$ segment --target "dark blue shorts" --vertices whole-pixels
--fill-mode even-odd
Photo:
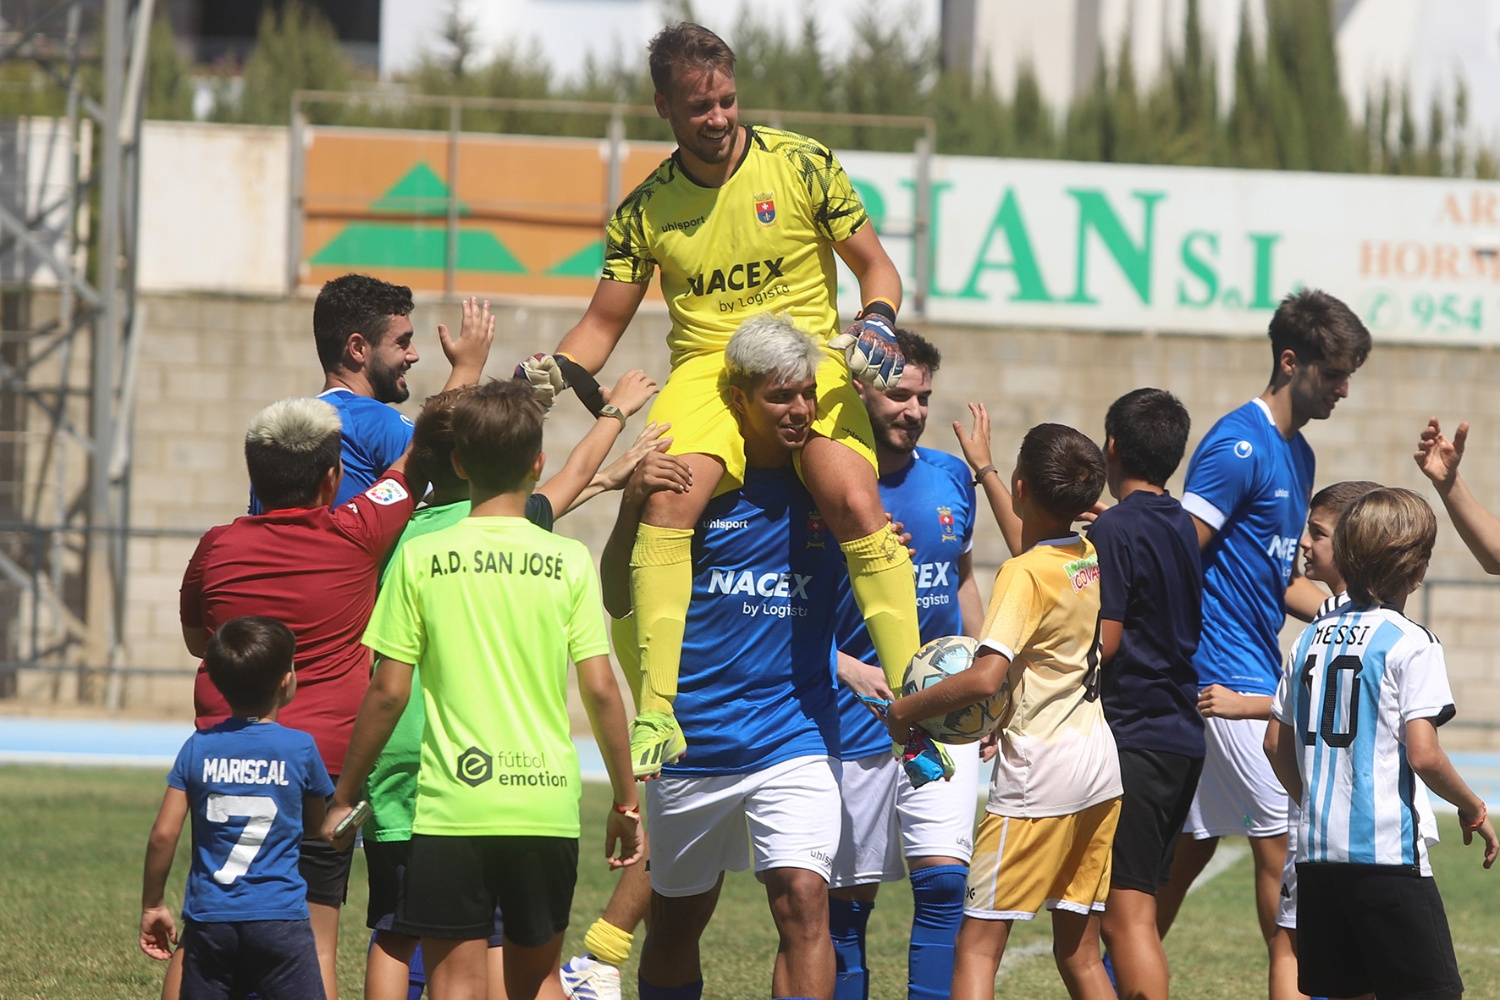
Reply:
[[[244,997],[253,991],[266,1000],[326,1000],[310,922],[304,919],[279,921],[203,922],[187,920],[181,942],[185,955],[182,974],[181,996],[193,1000],[215,1000]]]

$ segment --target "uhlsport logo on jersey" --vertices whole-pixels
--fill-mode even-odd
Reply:
[[[1084,558],[1064,564],[1064,570],[1070,579],[1073,590],[1078,593],[1091,584],[1096,583],[1099,579],[1099,568],[1097,556],[1092,554]]]
[[[776,212],[774,202],[774,192],[763,192],[755,195],[755,212],[758,223],[762,227],[768,227],[774,225],[776,218]]]
[[[1253,445],[1247,440],[1240,440],[1234,445],[1233,450],[1236,457],[1243,459],[1250,457],[1253,451]]]
[[[807,534],[805,548],[825,548],[824,533],[826,529],[826,523],[817,510],[808,511],[806,526]]]
[[[938,522],[942,530],[941,541],[957,541],[958,537],[955,531],[955,519],[950,506],[940,506],[936,508]]]

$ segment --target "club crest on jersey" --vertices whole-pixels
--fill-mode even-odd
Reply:
[[[1075,592],[1079,592],[1099,580],[1100,574],[1098,560],[1096,555],[1092,554],[1084,558],[1064,564],[1064,571],[1068,576]]]
[[[950,506],[940,506],[936,508],[938,522],[942,530],[941,541],[957,541],[958,537],[955,531],[956,522]]]
[[[768,227],[774,225],[776,218],[776,211],[774,201],[774,192],[766,192],[755,195],[755,212],[758,223],[762,227]]]
[[[805,548],[825,548],[824,533],[826,529],[826,523],[817,510],[810,510],[808,514],[806,524],[807,535],[805,544]]]

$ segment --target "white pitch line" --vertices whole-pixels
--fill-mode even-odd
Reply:
[[[1220,847],[1188,890],[1188,896],[1240,862],[1250,853],[1248,846],[1235,845],[1227,847]],[[1053,942],[1049,940],[1035,941],[1022,946],[1006,950],[995,980],[997,984],[1023,963],[1038,957],[1051,955]]]
[[[1225,848],[1222,844],[1187,891],[1188,896],[1236,864],[1250,853],[1248,846],[1235,845]]]

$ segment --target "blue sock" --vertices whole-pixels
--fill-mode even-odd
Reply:
[[[955,940],[962,920],[968,870],[964,865],[939,865],[911,872],[910,878],[914,900],[913,924],[909,952],[909,997],[913,1000],[939,1000],[950,997],[953,977]]]
[[[409,966],[409,981],[408,1000],[420,1000],[426,985],[425,968],[420,942],[414,950]]]
[[[1110,982],[1111,986],[1117,988],[1117,984],[1109,952],[1106,950],[1103,954],[1102,959],[1102,963]]]
[[[704,983],[700,980],[674,987],[662,987],[651,984],[638,974],[638,995],[641,1000],[702,1000]]]
[[[869,992],[866,963],[866,926],[875,902],[860,902],[829,896],[829,928],[835,954],[837,975],[833,1000],[868,1000]]]

